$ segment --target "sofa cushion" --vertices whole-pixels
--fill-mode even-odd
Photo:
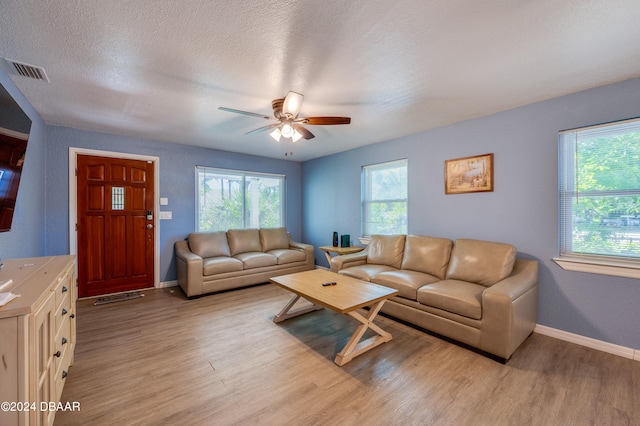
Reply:
[[[441,279],[445,278],[447,268],[453,243],[450,239],[425,236],[409,235],[406,238],[401,269],[417,271],[432,275]]]
[[[289,238],[288,233],[286,228],[282,227],[280,228],[264,228],[259,230],[259,235],[261,247],[263,252],[267,252],[271,250],[280,249],[289,249]]]
[[[263,267],[277,265],[277,259],[274,255],[266,253],[258,252],[246,252],[244,253],[240,253],[234,256],[235,259],[242,261],[245,270],[248,269]]]
[[[402,261],[405,242],[405,235],[372,235],[367,250],[367,263],[370,264],[385,265],[390,266],[396,269],[400,269]]]
[[[261,252],[262,250],[260,242],[259,233],[259,229],[235,229],[227,231],[227,237],[232,257],[240,253],[255,252]]]
[[[378,273],[372,278],[371,282],[395,289],[399,291],[398,296],[413,300],[417,300],[417,289],[425,285],[439,281],[438,277],[420,272],[408,270],[402,270],[398,271],[387,271]]]
[[[486,287],[481,285],[459,280],[443,280],[435,283],[426,285],[417,290],[417,301],[424,305],[433,307],[457,314],[466,317],[478,320],[482,318],[482,307],[481,302],[482,294]]]
[[[372,277],[373,277],[382,272],[389,271],[395,271],[398,269],[385,265],[368,264],[346,268],[339,271],[338,273],[355,278],[365,281],[371,281]]]
[[[197,232],[189,234],[188,239],[189,249],[195,254],[203,258],[206,258],[220,256],[230,256],[230,250],[227,239],[226,232],[222,231],[217,232]]]
[[[243,264],[240,260],[230,257],[222,256],[220,257],[209,257],[203,259],[203,276],[213,275],[218,274],[232,272],[243,271]]]
[[[303,250],[285,249],[274,249],[276,250],[271,250],[267,253],[273,255],[277,258],[277,264],[283,264],[297,262],[303,262],[307,259],[305,253]]]
[[[446,276],[447,279],[452,279],[466,281],[479,284],[486,286],[490,286],[510,275],[513,269],[516,255],[516,250],[514,246],[508,244],[468,239],[458,239],[455,243],[452,251]]]

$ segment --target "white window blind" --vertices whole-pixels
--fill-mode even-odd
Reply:
[[[571,258],[615,265],[640,267],[640,120],[636,119],[561,132],[559,136],[559,210],[560,258]]]
[[[408,194],[407,171],[407,159],[378,164],[365,166],[362,169],[362,228],[363,236],[370,236],[376,234],[407,234],[407,214]]]

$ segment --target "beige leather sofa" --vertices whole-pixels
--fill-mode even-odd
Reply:
[[[537,315],[537,296],[538,262],[533,260],[516,259],[516,248],[508,244],[459,238],[455,243],[448,239],[425,236],[409,235],[381,236],[374,234],[368,247],[360,253],[334,257],[331,262],[332,271],[397,289],[400,293],[386,302],[382,308],[383,313],[479,349],[506,361],[535,328]]]
[[[285,228],[263,228],[261,229],[243,229],[214,232],[198,232],[189,234],[187,241],[179,241],[175,243],[177,278],[179,284],[189,298],[208,293],[268,282],[271,277],[314,269],[314,246],[293,241]]]

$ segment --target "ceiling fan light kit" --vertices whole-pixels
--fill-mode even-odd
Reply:
[[[281,138],[286,138],[284,139],[290,138],[294,143],[298,141],[303,136],[299,132],[288,124],[283,125],[275,128],[269,135],[277,142],[279,142]]]
[[[276,127],[270,134],[271,137],[277,142],[279,142],[282,136],[282,134],[279,128]]]
[[[312,125],[327,125],[350,124],[350,117],[298,117],[299,112],[304,98],[302,94],[293,91],[289,91],[285,98],[276,99],[272,101],[272,107],[274,112],[274,116],[268,116],[261,114],[239,110],[219,106],[219,110],[253,116],[271,120],[275,120],[279,122],[248,131],[247,134],[257,132],[273,129],[269,134],[277,143],[283,138],[296,142],[302,138],[308,140],[315,137],[311,132],[304,127],[300,125],[300,123]]]

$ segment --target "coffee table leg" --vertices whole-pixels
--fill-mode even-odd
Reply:
[[[301,296],[296,294],[292,298],[279,313],[273,319],[273,323],[278,323],[290,318],[304,314],[310,312],[318,310],[323,309],[323,307],[314,303],[310,306],[305,307],[294,310],[291,310],[298,300],[301,299]]]
[[[367,351],[376,347],[381,344],[392,340],[392,334],[383,330],[373,322],[385,301],[386,300],[382,300],[371,307],[366,317],[355,311],[349,312],[347,314],[361,323],[355,331],[341,352],[336,357],[334,361],[337,365],[342,366],[350,361],[355,357]],[[379,335],[368,338],[360,343],[360,340],[368,328],[374,331]]]

